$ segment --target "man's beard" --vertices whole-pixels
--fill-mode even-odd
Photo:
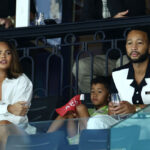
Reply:
[[[127,53],[127,56],[130,62],[133,63],[141,63],[145,61],[148,57],[149,56],[148,51],[148,50],[138,58],[136,59],[132,59]]]

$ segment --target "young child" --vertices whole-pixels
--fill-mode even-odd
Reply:
[[[107,114],[108,112],[108,106],[107,106],[109,99],[109,92],[110,78],[108,77],[101,76],[96,78],[91,81],[91,93],[90,91],[91,97],[91,101],[94,105],[95,108],[93,109],[89,109],[83,104],[81,104],[77,105],[75,111],[70,111],[66,114],[63,116],[58,115],[58,116],[55,120],[51,125],[48,130],[48,132],[53,132],[60,128],[63,124],[66,119],[69,119],[67,124],[67,128],[69,137],[72,137],[76,135],[77,133],[76,127],[73,119],[71,118],[85,118],[87,119],[82,119],[79,121],[80,125],[80,130],[85,129],[87,124],[88,119],[90,116],[94,116],[98,114]]]
[[[98,77],[92,80],[91,85],[91,93],[90,91],[91,97],[91,101],[93,104],[95,108],[93,109],[88,109],[89,114],[90,116],[94,116],[98,114],[107,114],[108,112],[108,108],[109,94],[110,78],[111,77],[107,77],[101,76],[99,77]]]

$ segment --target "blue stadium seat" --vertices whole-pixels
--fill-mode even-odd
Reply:
[[[142,139],[144,140],[140,139],[137,143],[138,144],[136,144],[132,147],[136,150],[149,150],[150,148],[150,139]]]
[[[120,149],[124,148],[127,150],[134,150],[134,147],[137,143],[139,139],[140,128],[141,127],[133,125],[135,126],[121,127],[114,127],[110,129],[99,129],[83,130],[81,133],[79,144],[79,150],[109,150]]]
[[[134,150],[134,146],[138,143],[140,131],[140,127],[136,125],[133,125],[131,126],[117,127],[117,126],[110,129],[110,150],[113,149],[111,150],[116,149],[121,149],[123,148],[127,150]]]
[[[56,114],[55,113],[55,108],[59,106],[59,103],[63,102],[62,101],[62,97],[60,96],[46,96],[48,97],[37,98],[33,98],[31,102],[31,106],[27,115],[28,115],[29,121],[29,122],[33,122],[42,121],[50,120],[54,119]]]
[[[66,150],[68,147],[68,143],[66,139],[65,135],[63,131],[55,131],[57,132],[49,133],[37,134],[33,135],[21,136],[13,135],[8,137],[7,143],[6,146],[6,150],[64,150],[62,149]]]
[[[107,150],[109,145],[109,129],[89,129],[91,130],[87,129],[89,130],[83,130],[81,133],[79,144],[79,150]]]

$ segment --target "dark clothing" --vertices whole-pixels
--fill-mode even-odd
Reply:
[[[15,14],[15,10],[16,6],[15,1],[17,0],[0,0],[0,18],[5,18],[9,16],[14,16]]]
[[[146,7],[145,0],[107,0],[107,5],[109,10],[112,17],[116,15],[119,12],[126,11],[124,10],[129,10],[129,12],[127,16],[138,16],[145,15],[146,9]],[[103,18],[102,15],[102,9],[103,7],[102,0],[84,0],[84,4],[83,8],[81,12],[81,21],[90,20],[98,20]]]
[[[0,0],[0,18],[5,18],[9,16],[15,16],[16,6],[16,0]],[[35,9],[34,0],[30,0],[30,3],[31,11],[34,15],[36,11]]]
[[[124,11],[129,10],[129,12],[127,16],[136,16],[145,15],[146,7],[145,0],[107,0],[107,5],[109,10],[112,17],[116,15],[119,11],[120,12]]]
[[[84,5],[81,15],[81,21],[86,20],[95,20],[102,19],[102,1],[100,0],[84,0]]]
[[[146,72],[145,76],[141,82],[142,83],[138,84],[137,83],[134,77],[134,70],[132,64],[130,63],[126,65],[120,67],[114,70],[112,74],[112,80],[111,89],[111,93],[118,93],[120,97],[121,100],[124,100],[134,104],[150,104],[150,61],[149,63]]]

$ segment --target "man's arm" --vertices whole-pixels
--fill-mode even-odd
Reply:
[[[123,1],[122,0],[118,0],[112,1],[114,0],[108,0],[107,4],[108,6],[108,8],[110,12],[112,18],[120,18],[127,17],[129,12],[129,10],[125,10],[124,7]]]
[[[109,103],[109,112],[108,110],[109,114],[109,115],[113,115],[116,114],[114,115],[121,114],[130,114],[134,113],[139,110],[146,107],[148,105],[140,104],[141,105],[130,104],[129,102],[125,101],[121,101],[119,105],[115,106],[114,106],[112,102]]]
[[[122,18],[127,17],[127,16],[129,12],[129,10],[124,10],[126,11],[119,12],[114,16],[112,17],[115,18]]]

